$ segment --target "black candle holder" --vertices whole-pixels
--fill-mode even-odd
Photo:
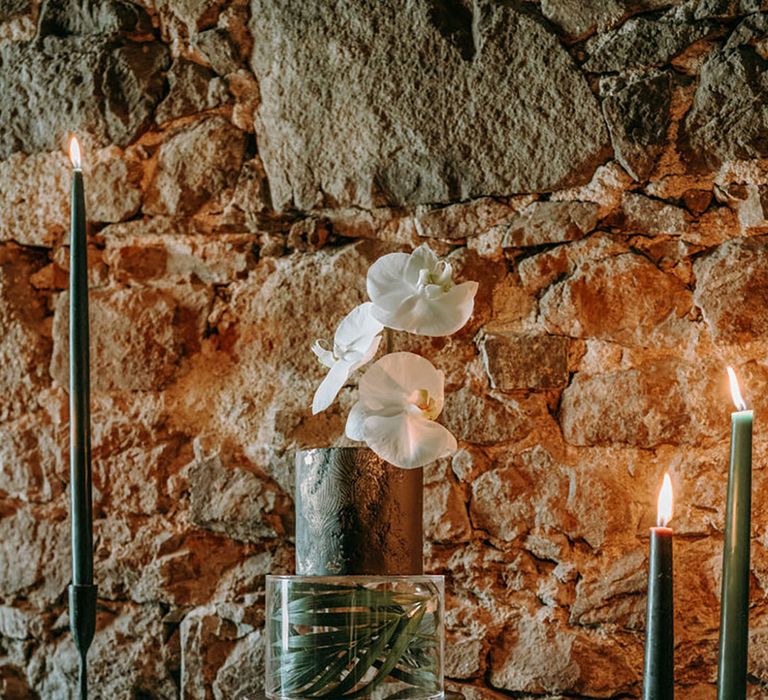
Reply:
[[[79,653],[79,688],[80,700],[87,700],[87,653],[95,634],[97,586],[90,584],[69,584],[69,603],[70,625],[72,635]]]

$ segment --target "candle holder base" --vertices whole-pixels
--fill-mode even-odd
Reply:
[[[95,633],[97,590],[97,586],[90,584],[70,584],[68,589],[69,601],[70,627],[75,644],[78,650],[80,659],[79,678],[79,700],[87,700],[87,653]]]
[[[87,652],[95,633],[97,586],[90,584],[70,584],[69,589],[69,599],[70,627],[76,646],[81,653]]]

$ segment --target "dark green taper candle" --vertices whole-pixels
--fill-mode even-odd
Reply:
[[[80,167],[80,151],[78,141],[73,136],[70,146],[70,155],[74,168],[72,180],[70,258],[70,489],[71,515],[72,583],[69,588],[70,627],[80,656],[79,675],[79,698],[83,700],[87,699],[87,652],[95,633],[96,601],[96,588],[93,584],[92,492],[91,477],[89,323],[86,221],[83,179]]]
[[[80,163],[79,145],[73,137],[70,152],[74,167],[72,181],[70,259],[70,443],[72,578],[73,585],[91,584],[93,580],[93,551],[92,528],[90,419],[89,334],[88,275],[86,225],[83,178]]]
[[[752,444],[753,412],[748,410],[741,396],[735,374],[729,366],[728,370],[734,402],[739,410],[731,414],[731,435],[729,473],[727,496],[723,559],[718,674],[718,700],[743,700],[746,696],[747,679],[749,587],[750,569]]]
[[[671,700],[674,696],[674,614],[673,591],[673,531],[666,526],[671,518],[672,506],[672,492],[671,481],[667,473],[659,498],[658,515],[658,526],[651,528],[646,624],[646,633],[643,684],[643,700]]]

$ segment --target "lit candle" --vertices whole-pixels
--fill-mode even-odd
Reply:
[[[748,410],[741,394],[736,376],[732,368],[728,368],[732,396],[737,411],[731,414],[731,431],[730,456],[723,557],[718,675],[718,700],[743,700],[746,696],[746,682],[747,668],[751,517],[751,476],[753,412]]]
[[[90,414],[88,278],[86,224],[83,182],[79,144],[74,136],[70,143],[70,158],[74,168],[72,180],[70,258],[70,489],[71,515],[72,583],[69,588],[70,627],[80,656],[79,697],[83,700],[87,699],[87,652],[94,635],[96,611],[96,588],[93,584],[93,553],[91,475]]]
[[[70,143],[70,158],[74,167],[72,178],[70,259],[70,440],[72,579],[73,584],[91,584],[93,580],[92,536],[90,416],[88,284],[86,225],[83,182],[79,143],[74,136]]]
[[[672,517],[673,497],[671,481],[669,475],[665,474],[658,500],[657,526],[650,529],[650,560],[648,584],[643,692],[643,700],[666,700],[674,697],[674,652],[673,557],[673,530],[667,526]]]

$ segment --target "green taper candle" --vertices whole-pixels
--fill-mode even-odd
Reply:
[[[73,137],[70,148],[70,154],[74,167],[72,178],[70,259],[70,443],[72,578],[73,585],[91,584],[93,580],[93,554],[92,531],[90,416],[89,338],[88,276],[86,224],[83,178],[80,166],[80,152],[77,140]]]
[[[723,559],[718,674],[718,700],[744,700],[746,696],[747,673],[751,518],[751,488],[753,412],[748,410],[740,392],[734,371],[728,367],[733,399],[738,411],[731,414],[731,434],[729,474],[727,496]]]
[[[72,583],[69,587],[70,628],[79,653],[79,700],[87,700],[87,653],[95,632],[97,590],[93,583],[92,490],[91,479],[89,324],[87,245],[83,178],[80,166],[80,151],[77,139],[73,137],[70,143],[70,156],[74,168],[72,179],[70,258],[70,490],[71,514]]]
[[[647,604],[645,652],[643,680],[643,700],[672,700],[674,696],[674,614],[673,591],[673,531],[667,526],[672,514],[672,487],[669,475],[665,475],[658,501],[657,527],[651,528]]]

